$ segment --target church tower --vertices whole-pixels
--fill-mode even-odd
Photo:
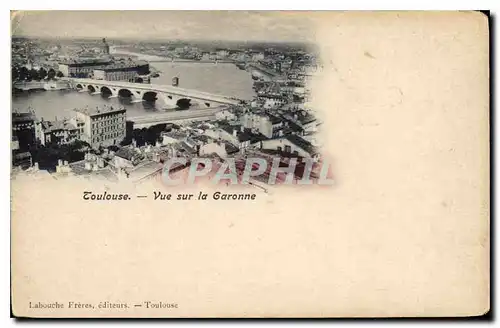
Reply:
[[[110,53],[110,48],[105,38],[102,39],[103,45],[103,52],[104,54],[109,55]]]

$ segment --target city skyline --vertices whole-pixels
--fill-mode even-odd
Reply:
[[[314,41],[313,28],[313,21],[310,14],[295,12],[224,11],[52,11],[11,11],[11,36],[16,37],[49,38],[99,38],[104,36],[110,39],[130,39],[171,40],[204,41],[212,40],[240,42],[303,42],[308,43]]]

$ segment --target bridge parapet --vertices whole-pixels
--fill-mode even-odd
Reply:
[[[134,92],[138,91],[143,93],[146,92],[151,92],[162,93],[168,95],[174,95],[180,97],[190,98],[224,104],[238,104],[242,101],[235,97],[224,96],[196,90],[177,87],[167,85],[147,84],[135,83],[119,81],[113,81],[89,79],[69,78],[74,89],[79,84],[84,85],[101,86],[105,86],[109,88],[114,88],[127,89]]]

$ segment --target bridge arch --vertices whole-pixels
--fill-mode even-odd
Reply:
[[[118,96],[122,97],[129,98],[133,97],[133,93],[128,89],[120,89],[118,92]]]
[[[176,104],[177,108],[181,109],[182,110],[188,109],[190,108],[192,104],[191,103],[191,99],[185,98],[181,98],[177,100]]]
[[[99,89],[101,90],[101,95],[105,97],[108,97],[112,95],[113,93],[110,88],[107,87],[107,86],[103,86]]]
[[[215,94],[204,93],[200,93],[195,90],[187,90],[181,89],[173,91],[171,85],[159,86],[140,84],[131,85],[131,83],[119,81],[95,81],[93,82],[88,79],[79,79],[75,78],[73,86],[81,92],[84,90],[96,93],[99,91],[103,94],[111,92],[112,97],[120,96],[120,98],[129,99],[133,101],[139,101],[148,99],[152,94],[156,93],[156,98],[162,100],[167,106],[172,107],[179,105],[180,108],[187,108],[195,106],[199,106],[206,109],[213,108],[220,104],[237,104],[242,102],[240,100]]]
[[[148,91],[144,93],[142,99],[149,102],[155,102],[158,98],[157,99],[158,93],[153,91],[152,91]]]

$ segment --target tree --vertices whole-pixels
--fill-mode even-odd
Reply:
[[[22,81],[27,80],[31,80],[31,75],[29,70],[24,66],[19,70],[19,79]]]
[[[47,71],[42,67],[41,67],[38,72],[38,80],[42,80],[46,78],[47,76]]]
[[[40,80],[39,76],[39,72],[35,69],[31,69],[30,72],[30,80],[38,80],[36,81]]]
[[[55,70],[52,67],[47,73],[47,79],[49,80],[53,80],[55,78],[56,74]]]
[[[17,81],[19,79],[20,75],[19,68],[16,66],[12,66],[11,71],[11,77],[13,82]]]
[[[64,77],[64,75],[61,71],[57,71],[56,75],[59,79],[60,78]]]

